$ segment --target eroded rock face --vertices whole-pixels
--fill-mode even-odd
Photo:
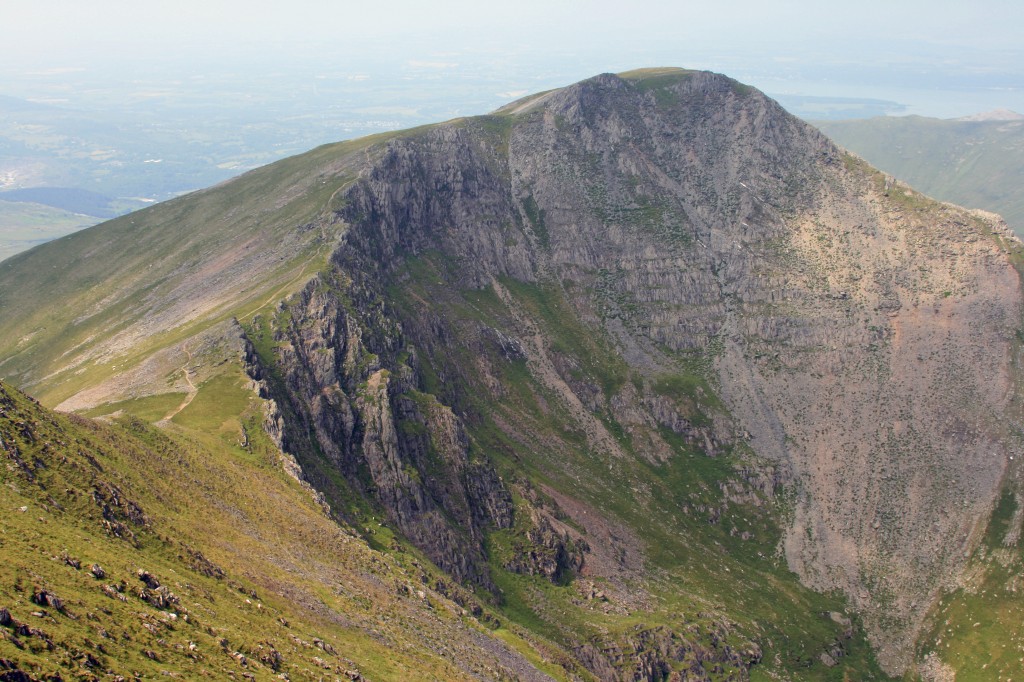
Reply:
[[[668,680],[674,682],[686,680],[707,681],[715,679],[746,679],[746,671],[761,660],[762,652],[755,644],[736,649],[726,642],[729,632],[728,624],[716,623],[709,627],[681,626],[676,630],[665,627],[645,628],[638,626],[623,641],[590,643],[577,647],[576,655],[603,680],[612,682]],[[694,645],[692,635],[703,629],[710,644]]]
[[[491,466],[473,452],[460,419],[433,397],[416,389],[414,349],[405,345],[399,324],[365,300],[344,306],[356,290],[348,280],[317,280],[308,285],[289,310],[279,313],[274,372],[279,374],[284,394],[274,398],[288,405],[288,418],[270,419],[280,447],[297,458],[306,479],[317,468],[304,465],[318,452],[358,490],[380,504],[389,521],[439,565],[458,579],[489,587],[491,583],[482,551],[484,527],[507,528],[512,518],[510,495]],[[309,482],[319,489],[331,486],[322,476]],[[406,364],[395,359],[401,350]],[[257,372],[259,359],[252,358]]]
[[[505,564],[505,568],[516,573],[542,576],[554,583],[568,582],[583,569],[589,549],[589,544],[579,536],[574,537],[565,529],[558,528],[549,515],[537,509],[533,509],[530,515],[530,526],[521,542],[514,545],[511,560]]]
[[[348,192],[339,216],[350,224],[325,279],[315,282],[284,312],[277,362],[298,426],[289,433],[296,450],[306,437],[351,480],[366,483],[393,523],[455,576],[486,584],[481,531],[511,524],[509,494],[485,459],[475,457],[463,425],[475,410],[465,394],[484,385],[497,400],[504,394],[483,360],[458,362],[456,349],[499,348],[503,362],[520,362],[549,390],[593,449],[622,457],[620,442],[606,430],[609,417],[621,425],[637,453],[655,462],[668,455],[658,428],[666,428],[712,455],[721,444],[745,442],[772,467],[747,476],[764,500],[781,484],[794,492],[795,508],[783,546],[788,563],[811,586],[845,591],[860,609],[884,667],[899,672],[909,663],[915,634],[943,579],[956,573],[979,523],[987,516],[1013,445],[1005,410],[1014,392],[1011,340],[1021,318],[1020,284],[998,241],[1011,238],[997,220],[938,205],[884,179],[757,92],[715,74],[688,73],[654,84],[607,75],[510,107],[505,117],[456,122],[393,140]],[[617,389],[604,415],[602,387],[545,337],[527,311],[513,309],[501,281],[544,282],[558,290],[575,322],[609,338],[614,352],[636,373],[656,374],[684,353],[708,359],[711,383],[728,410],[704,422],[644,384]],[[431,253],[451,264],[452,288],[493,291],[511,310],[502,329],[473,322],[455,308],[412,313],[390,306],[388,296],[408,258]],[[449,358],[439,371],[436,397],[423,394],[416,351]],[[662,674],[642,660],[640,677]],[[675,646],[669,633],[654,648]]]
[[[888,207],[883,197],[846,180],[821,199],[815,215],[799,221],[787,239],[800,267],[791,279],[801,287],[787,302],[785,319],[773,315],[755,335],[738,319],[727,327],[725,349],[717,363],[727,401],[754,436],[754,448],[787,460],[799,491],[795,516],[784,543],[788,563],[809,584],[821,589],[842,588],[865,613],[883,662],[893,671],[905,667],[913,653],[908,645],[940,586],[955,572],[975,539],[976,525],[990,511],[1009,456],[1017,449],[1005,411],[1013,391],[1010,339],[1020,320],[1019,278],[993,241],[976,236],[1001,227],[944,209],[924,215],[912,209]]]

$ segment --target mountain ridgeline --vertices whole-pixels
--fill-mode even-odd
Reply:
[[[256,423],[297,487],[312,494],[332,520],[391,561],[437,566],[457,584],[430,593],[481,628],[461,651],[505,647],[487,655],[523,678],[525,661],[560,679],[881,679],[906,672],[936,680],[956,669],[941,646],[966,641],[937,627],[935,616],[973,578],[1020,565],[1020,409],[1021,245],[997,218],[937,203],[881,175],[755,90],[715,73],[656,69],[602,76],[515,102],[491,114],[319,148],[217,186],[116,220],[0,262],[0,374],[51,405],[93,416],[155,422],[169,436],[245,453]],[[490,664],[459,668],[455,677],[501,677]],[[992,671],[1017,665],[1009,650],[992,647]],[[253,573],[246,579],[285,596],[288,584]],[[993,518],[1000,522],[999,558],[985,549]]]
[[[963,119],[944,120],[917,116],[909,116],[817,122],[821,129],[835,141],[860,155],[876,167],[905,181],[932,197],[970,207],[982,208],[999,213],[1018,236],[1024,234],[1024,199],[1018,190],[1024,167],[1024,118],[1013,112],[997,111]]]

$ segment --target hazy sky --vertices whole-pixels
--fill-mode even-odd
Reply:
[[[5,52],[21,52],[41,58],[78,57],[85,53],[106,53],[125,44],[150,55],[204,43],[217,50],[247,49],[250,45],[355,40],[448,32],[465,39],[483,37],[507,44],[559,37],[576,46],[600,36],[640,40],[650,36],[707,42],[719,41],[727,48],[750,40],[780,46],[805,41],[838,41],[837,48],[845,51],[860,41],[923,41],[982,49],[1017,47],[1024,28],[1024,4],[1016,0],[861,0],[846,3],[800,0],[635,1],[531,0],[503,3],[460,0],[361,2],[303,0],[3,0],[0,42]]]
[[[970,113],[991,102],[1024,109],[1024,54],[1019,43],[1024,31],[1024,3],[1019,0],[861,0],[842,3],[801,0],[632,1],[534,0],[500,3],[461,0],[328,2],[311,0],[1,0],[0,5],[0,74],[73,68],[180,69],[182,73],[216,67],[260,69],[283,63],[309,69],[345,67],[353,72],[407,68],[430,69],[454,79],[462,72],[495,73],[495,80],[516,81],[528,89],[536,83],[559,84],[597,73],[653,65],[674,65],[718,70],[774,93],[787,94],[895,98],[903,91],[912,111],[942,115]]]

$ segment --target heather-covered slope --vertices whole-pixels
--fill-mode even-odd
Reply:
[[[322,148],[165,207],[137,213],[140,264],[160,239],[177,249],[151,281],[124,258],[136,242],[123,221],[83,232],[91,258],[70,258],[69,240],[0,263],[0,313],[12,321],[0,344],[0,371],[40,390],[49,402],[99,415],[123,409],[160,423],[180,423],[198,401],[217,401],[239,358],[267,405],[261,422],[292,470],[324,495],[335,514],[362,529],[381,516],[428,559],[523,626],[548,639],[600,680],[882,677],[861,633],[866,632],[885,670],[897,674],[915,663],[915,644],[933,604],[978,542],[1016,452],[1016,331],[1020,326],[1019,244],[997,219],[934,203],[865,166],[753,89],[712,73],[651,70],[597,78],[516,102],[490,116],[462,119],[384,138]],[[63,306],[44,303],[47,250],[66,260]],[[116,263],[110,278],[92,280],[95,258]],[[195,423],[197,432],[220,428],[217,419]]]

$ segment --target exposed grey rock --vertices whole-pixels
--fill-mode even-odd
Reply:
[[[65,608],[63,601],[51,592],[45,589],[36,588],[33,593],[32,598],[33,603],[43,606],[48,606],[59,612],[63,612]]]
[[[409,367],[389,362],[391,370],[383,367],[386,358],[395,358],[404,347],[401,327],[378,306],[357,304],[374,300],[372,294],[338,275],[337,279],[317,279],[305,288],[286,319],[276,361],[288,393],[274,399],[286,402],[299,423],[286,424],[279,439],[284,450],[301,462],[315,447],[359,489],[364,489],[367,475],[373,487],[368,491],[383,507],[390,521],[437,563],[457,578],[491,586],[484,559],[482,530],[486,526],[507,527],[511,522],[511,501],[493,469],[473,453],[460,418],[431,396],[418,392]],[[343,304],[343,298],[356,301],[350,312]]]
[[[1011,391],[1008,356],[1022,301],[1016,274],[993,239],[972,237],[1006,233],[999,225],[952,208],[932,206],[925,214],[903,203],[914,195],[901,185],[885,183],[812,129],[760,94],[714,74],[693,73],[656,92],[615,76],[600,76],[520,106],[503,149],[471,122],[449,124],[390,141],[383,155],[351,189],[342,215],[352,225],[334,258],[338,267],[358,281],[358,291],[382,290],[409,256],[437,252],[453,264],[450,286],[472,291],[506,277],[528,282],[574,282],[571,311],[614,340],[640,371],[665,365],[671,354],[714,350],[714,378],[733,417],[699,431],[671,402],[645,393],[613,400],[615,414],[641,428],[648,419],[688,438],[711,454],[741,433],[772,472],[750,487],[764,500],[781,484],[796,491],[795,515],[784,545],[788,562],[807,584],[823,590],[842,588],[864,614],[866,627],[886,669],[899,672],[910,662],[910,644],[946,575],[957,572],[977,521],[987,515],[1013,443],[1005,410]],[[351,442],[358,418],[352,415],[351,380],[326,382],[330,368],[364,342],[365,329],[376,329],[372,353],[385,364],[407,343],[436,356],[462,335],[460,324],[438,312],[413,319],[355,303],[368,317],[356,328],[349,313],[306,318],[339,321],[319,335],[347,339],[310,345],[336,348],[307,365],[320,386],[338,385],[342,394],[320,391],[310,402],[334,401],[318,417],[337,442]],[[600,390],[542,340],[522,346],[532,372],[547,371],[595,448],[617,450],[599,422],[585,418],[601,408]],[[394,422],[381,413],[373,428],[377,458],[398,462]],[[444,399],[461,411],[458,381],[477,369],[445,365]],[[899,595],[883,619],[875,589]],[[417,496],[403,491],[390,501],[409,510]],[[514,337],[530,329],[526,321],[501,332]],[[417,489],[396,473],[393,491]],[[647,452],[660,459],[658,439],[648,438]],[[949,395],[966,396],[952,406]],[[749,495],[729,488],[726,496]]]
[[[555,583],[567,582],[583,569],[589,547],[588,542],[577,535],[573,538],[561,523],[562,529],[555,529],[556,522],[545,512],[533,508],[531,511],[530,526],[521,542],[514,543],[512,559],[504,567],[514,572],[523,574],[540,575]]]

